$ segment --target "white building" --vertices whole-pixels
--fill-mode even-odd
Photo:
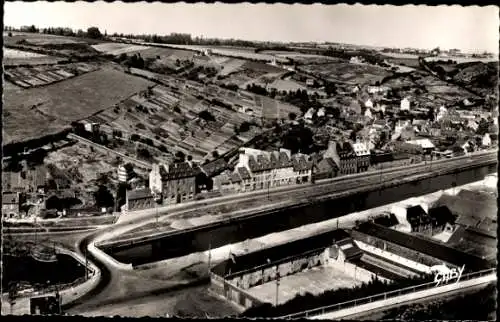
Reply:
[[[476,131],[477,131],[477,130],[479,126],[477,122],[473,120],[469,120],[467,123],[467,127],[468,127],[473,130]]]
[[[483,136],[482,141],[482,146],[488,147],[490,146],[492,142],[491,143],[491,138],[489,133],[487,133]]]
[[[426,150],[431,150],[435,148],[434,144],[428,139],[418,139],[414,140],[409,140],[405,142],[407,143],[419,146],[423,149]]]
[[[367,108],[364,114],[364,116],[369,118],[372,119],[373,117],[372,113],[370,108]]]
[[[317,115],[319,117],[324,117],[325,115],[325,108],[322,107],[318,110]]]
[[[399,119],[395,126],[395,133],[401,133],[403,129],[410,125],[410,121],[408,120],[403,121]]]
[[[370,155],[369,144],[366,142],[357,142],[353,144],[352,144],[354,152],[358,157],[363,156],[368,156]]]
[[[243,181],[243,191],[255,190],[262,189],[284,185],[311,182],[312,172],[312,162],[308,161],[305,155],[299,154],[292,156],[290,151],[285,149],[278,151],[268,152],[255,149],[245,148],[241,148],[237,165],[235,167],[235,173],[238,173]]]
[[[440,121],[443,117],[447,115],[448,109],[447,111],[446,107],[442,106],[439,109],[438,114],[437,112],[435,119],[437,120],[435,121]]]
[[[118,168],[117,172],[118,176],[118,181],[122,183],[127,183],[130,178],[131,174],[130,176],[131,170],[129,166],[127,170],[127,167],[124,165],[120,165]]]
[[[371,99],[369,99],[364,103],[366,104],[364,104],[366,108],[370,109],[373,108],[373,101],[372,103]]]
[[[350,58],[350,63],[357,64],[359,64],[363,62],[362,58],[361,58],[357,56],[354,56]]]
[[[400,108],[401,110],[405,110],[409,111],[410,109],[410,102],[408,98],[405,98],[401,100]]]
[[[312,108],[308,109],[308,110],[304,116],[304,119],[307,120],[312,120],[313,117],[315,113],[315,109],[313,108]]]
[[[367,89],[368,93],[372,94],[383,93],[388,92],[389,91],[389,87],[383,86],[369,86]]]

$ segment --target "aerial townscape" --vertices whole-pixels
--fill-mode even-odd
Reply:
[[[498,116],[498,7],[379,7],[379,20],[361,19],[377,8],[360,5],[322,6],[332,14],[350,17],[334,23],[316,6],[222,4],[78,3],[5,3],[3,62],[2,209],[2,315],[51,314],[94,316],[229,318],[271,318],[441,320],[496,320]],[[432,27],[435,33],[422,43],[428,29],[406,29],[406,19],[424,15],[442,17],[447,10],[470,16],[453,29],[451,20]],[[342,23],[346,30],[361,25],[367,37],[349,38],[335,27]],[[248,31],[258,12],[262,18],[258,33]],[[316,18],[335,32],[316,31]],[[294,20],[297,35],[283,26]],[[482,15],[484,25],[476,28],[476,15]],[[224,19],[241,23],[232,30]],[[297,26],[296,15],[304,14],[304,21]],[[66,17],[79,17],[73,26]],[[378,28],[392,34],[376,35]]]

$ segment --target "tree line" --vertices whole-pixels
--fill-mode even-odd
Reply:
[[[66,27],[57,27],[39,28],[34,25],[29,26],[23,26],[19,28],[10,27],[6,26],[4,30],[9,32],[9,36],[11,36],[10,32],[14,31],[35,33],[39,33],[55,35],[71,37],[77,37],[97,39],[101,39],[107,36],[106,31],[103,35],[100,31],[99,28],[94,26],[90,27],[85,31],[81,29],[76,30]]]

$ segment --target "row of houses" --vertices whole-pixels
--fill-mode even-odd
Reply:
[[[233,171],[229,171],[225,162],[218,161],[201,166],[193,162],[187,162],[167,164],[154,164],[149,175],[149,188],[127,191],[127,202],[123,210],[132,210],[153,208],[156,202],[166,205],[179,203],[194,200],[198,193],[209,190],[227,193],[232,193],[252,191],[286,185],[312,182],[313,162],[304,154],[291,155],[291,151],[283,149],[279,151],[269,152],[247,148],[241,148],[236,166]]]
[[[371,153],[368,144],[365,142],[355,142],[357,143],[330,141],[328,147],[323,156],[323,160],[318,165],[318,173],[324,173],[329,165],[334,168],[332,171],[335,177],[337,175],[352,174],[367,171],[370,166],[370,157]]]
[[[301,154],[291,155],[291,151],[284,149],[277,151],[269,152],[248,148],[241,148],[239,152],[238,161],[233,171],[227,171],[214,178],[214,189],[223,192],[244,192],[270,188],[285,185],[307,183],[312,181],[313,163],[306,155]]]

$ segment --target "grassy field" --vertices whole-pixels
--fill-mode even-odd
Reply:
[[[241,67],[245,64],[245,60],[235,59],[229,59],[222,64],[223,68],[219,73],[219,75],[224,76],[226,76],[241,69]]]
[[[24,88],[34,87],[51,84],[63,80],[92,71],[97,70],[99,67],[95,64],[77,63],[79,64],[61,64],[37,66],[9,68],[9,69],[5,71],[6,80]]]
[[[391,73],[380,67],[363,64],[353,64],[342,62],[335,63],[319,65],[307,65],[301,66],[301,69],[305,70],[306,72],[318,74],[332,81],[353,84],[370,84],[381,80]]]
[[[399,58],[391,58],[393,57],[386,59],[388,62],[396,65],[400,65],[409,67],[414,68],[418,68],[419,66],[418,58],[403,58],[405,57]]]
[[[3,57],[3,62],[5,66],[18,65],[25,65],[29,64],[30,65],[49,64],[56,63],[62,59],[60,58],[31,52],[18,50],[14,49],[4,48]]]
[[[12,32],[12,37],[8,37],[8,33],[4,32],[3,37],[4,35],[4,41],[6,45],[13,45],[22,40],[25,40],[31,44],[36,45],[59,44],[77,43],[81,43],[85,42],[82,39],[70,37],[52,35],[46,34],[32,33],[16,32]]]
[[[197,53],[190,51],[173,49],[169,48],[151,47],[145,49],[139,50],[136,52],[140,53],[143,58],[156,58],[158,55],[160,58],[171,57],[178,59],[190,59]]]
[[[307,88],[306,87],[294,81],[290,80],[283,80],[277,79],[279,80],[275,80],[271,85],[270,83],[270,87],[275,88],[279,91],[291,91],[304,90]]]
[[[12,140],[20,140],[38,137],[48,130],[60,129],[73,121],[85,118],[122,100],[136,92],[144,89],[152,83],[140,78],[132,76],[106,66],[100,70],[95,71],[64,81],[43,87],[19,90],[4,91],[4,144]]]
[[[92,47],[98,51],[117,56],[123,53],[128,54],[128,53],[140,51],[145,50],[151,48],[146,46],[128,44],[120,43],[116,43],[110,42],[112,43],[105,43],[93,45]]]

